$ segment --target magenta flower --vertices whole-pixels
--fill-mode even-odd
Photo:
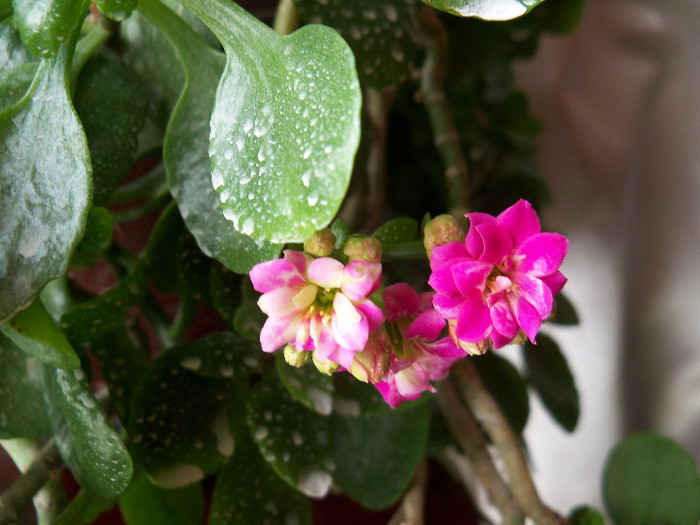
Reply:
[[[482,353],[490,347],[499,348],[513,341],[522,332],[533,342],[541,324],[552,312],[553,296],[561,290],[567,280],[559,270],[568,248],[568,241],[564,236],[554,233],[542,233],[537,214],[527,201],[521,200],[496,217],[483,213],[469,213],[470,228],[464,243],[452,242],[433,248],[431,262],[432,273],[428,283],[437,291],[432,302],[436,310],[448,320],[451,334],[457,343],[470,353]]]
[[[371,336],[368,345],[393,346],[394,352],[390,366],[383,379],[374,385],[393,409],[403,401],[416,399],[425,391],[436,392],[430,382],[444,379],[455,361],[465,356],[465,352],[448,337],[437,339],[445,327],[445,319],[432,308],[433,293],[429,292],[418,294],[409,284],[399,283],[387,287],[383,294],[384,306],[387,317],[385,326],[387,337],[382,330]]]
[[[380,327],[384,318],[382,310],[367,298],[379,287],[381,276],[381,264],[358,261],[351,261],[346,265],[335,259],[328,257],[314,258],[299,251],[285,250],[283,258],[258,264],[250,271],[250,277],[256,291],[264,293],[257,302],[262,311],[269,316],[261,331],[260,340],[263,351],[272,352],[287,344],[294,346],[297,351],[313,351],[316,358],[322,362],[329,360],[349,368],[355,352],[363,350],[367,342],[369,334]]]

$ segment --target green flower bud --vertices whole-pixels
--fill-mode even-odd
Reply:
[[[284,349],[284,359],[290,366],[294,367],[299,368],[305,365],[311,358],[311,352],[305,351],[299,351],[291,345],[287,344]]]
[[[303,243],[304,251],[309,254],[318,257],[326,257],[331,255],[335,246],[336,238],[329,228],[325,228],[316,232]]]
[[[352,361],[350,371],[353,376],[362,382],[375,384],[381,381],[384,377],[388,369],[391,362],[391,350],[392,346],[388,336],[384,328],[371,335],[365,348],[360,352],[356,352]]]
[[[372,237],[356,235],[350,237],[346,243],[343,249],[344,254],[351,260],[356,260],[374,263],[380,263],[382,255],[382,246],[380,241]]]
[[[450,215],[444,214],[436,217],[427,223],[424,229],[424,245],[429,259],[430,259],[433,248],[454,241],[464,241],[464,234],[455,218]]]
[[[314,354],[313,358],[313,362],[319,371],[327,375],[331,375],[339,368],[338,364],[334,362],[329,360],[323,361],[318,360]]]

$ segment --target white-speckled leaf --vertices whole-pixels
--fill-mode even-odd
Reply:
[[[419,4],[417,0],[354,0],[350,3],[346,0],[329,0],[322,2],[315,0],[294,0],[294,3],[306,22],[329,25],[338,31],[349,44],[356,58],[359,78],[364,83],[378,87],[399,83],[408,77],[420,47]]]
[[[67,84],[70,66],[70,46],[65,44],[55,59],[44,59],[39,66],[32,86],[20,102],[0,113],[0,228],[0,324],[33,301],[46,282],[64,273],[71,253],[82,234],[91,197],[91,167],[85,136],[71,103]]]
[[[68,40],[70,36],[80,23],[87,10],[88,0],[13,0],[13,24],[19,29],[23,42],[36,57],[52,57],[57,54],[62,43]]]
[[[185,70],[185,83],[183,91],[168,124],[163,152],[171,191],[188,228],[204,253],[217,259],[233,271],[246,274],[257,263],[277,257],[282,245],[255,241],[248,236],[236,231],[224,217],[217,194],[211,184],[211,164],[208,154],[209,122],[217,87],[224,65],[224,55],[205,44],[184,21],[167,9],[153,2],[144,2],[140,11],[162,30],[176,50]]]
[[[474,17],[493,21],[514,19],[525,14],[544,0],[421,0],[439,10],[445,11],[454,15],[465,17]]]
[[[189,8],[207,24],[222,42],[227,56],[226,66],[218,88],[212,117],[209,150],[212,162],[212,184],[219,194],[224,215],[237,230],[256,239],[280,243],[303,241],[315,231],[329,224],[341,204],[348,185],[359,137],[361,95],[352,53],[340,36],[331,28],[315,25],[304,27],[288,36],[281,36],[235,4],[219,0],[182,0],[182,4]]]
[[[291,366],[285,361],[283,352],[276,352],[275,356],[277,369],[280,379],[291,395],[307,407],[323,415],[330,415],[332,408],[334,385],[332,376],[321,373],[310,362],[299,368]]]
[[[102,408],[90,390],[85,375],[81,369],[69,370],[57,369],[41,364],[44,402],[51,425],[51,429],[59,451],[75,478],[82,487],[101,499],[109,499],[117,496],[125,489],[129,482],[133,471],[131,459],[117,432],[110,425]]]

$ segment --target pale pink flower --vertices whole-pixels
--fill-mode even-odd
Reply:
[[[521,200],[496,217],[483,213],[469,213],[470,228],[464,242],[449,242],[432,250],[430,284],[436,292],[433,302],[435,309],[448,320],[451,334],[457,343],[470,353],[483,353],[489,346],[499,348],[515,340],[522,331],[532,343],[542,323],[552,312],[553,296],[561,290],[567,280],[559,270],[568,248],[568,241],[564,236],[554,233],[541,233],[540,223],[535,211],[527,201]]]
[[[351,261],[346,265],[335,259],[328,257],[314,258],[299,251],[285,250],[283,258],[258,264],[249,273],[255,290],[262,293],[258,303],[262,311],[269,316],[261,331],[260,340],[263,351],[272,352],[287,344],[294,346],[298,351],[313,351],[316,358],[322,362],[330,360],[348,368],[352,361],[355,352],[363,350],[367,342],[369,333],[378,329],[384,318],[382,310],[367,298],[379,287],[381,276],[381,264],[358,261]]]
[[[452,364],[457,360],[465,356],[465,352],[461,349],[448,337],[438,338],[445,327],[445,319],[432,308],[433,293],[429,292],[418,294],[409,284],[399,283],[387,287],[383,294],[384,306],[387,317],[385,327],[388,337],[384,337],[381,330],[371,336],[369,344],[390,345],[394,351],[391,364],[382,381],[374,384],[387,402],[393,409],[404,401],[416,399],[425,391],[435,392],[435,388],[431,385],[431,381],[440,381],[446,377]]]

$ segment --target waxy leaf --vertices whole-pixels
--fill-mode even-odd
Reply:
[[[27,48],[23,44],[19,33],[15,27],[9,24],[0,24],[0,71],[8,70],[17,66],[25,64],[35,60]]]
[[[19,29],[23,42],[35,57],[52,57],[56,55],[62,43],[68,40],[70,36],[79,25],[86,13],[89,2],[85,0],[13,0],[13,24]]]
[[[378,417],[363,417],[357,418],[333,416],[334,455],[336,467],[333,479],[336,484],[348,495],[368,508],[377,509],[386,507],[394,503],[402,494],[410,482],[416,467],[424,454],[428,436],[429,416],[426,403],[409,409]]]
[[[102,13],[114,20],[119,21],[126,19],[131,13],[136,6],[138,0],[93,0]]]
[[[32,377],[32,371],[36,366],[36,361],[18,348],[10,339],[6,338],[0,334],[0,439],[7,439],[23,437],[32,438],[49,432],[49,425],[44,410],[41,392]]]
[[[108,210],[101,207],[95,206],[90,209],[84,236],[76,248],[71,258],[70,263],[71,267],[79,268],[90,267],[95,265],[104,251],[108,248],[111,243],[112,237],[112,217]]]
[[[132,474],[131,458],[116,432],[110,425],[101,406],[91,392],[82,369],[69,370],[54,369],[42,364],[41,375],[42,379],[44,401],[52,430],[59,452],[80,485],[98,499],[108,500],[117,496],[127,487]]]
[[[250,439],[242,439],[233,457],[223,468],[217,478],[208,525],[274,525],[279,523],[303,525],[311,525],[312,521],[310,501],[281,480],[264,460]]]
[[[425,3],[432,6],[437,9],[462,17],[475,17],[487,20],[509,20],[523,15],[544,0],[421,0]]]
[[[407,242],[414,240],[418,230],[418,222],[409,218],[397,218],[389,221],[379,227],[376,231],[372,233],[372,237],[376,238],[383,244],[387,244]]]
[[[291,395],[307,407],[323,415],[330,415],[332,408],[334,386],[332,377],[320,372],[310,362],[303,366],[298,368],[291,366],[285,361],[283,352],[276,352],[275,356],[277,369],[280,379]]]
[[[615,524],[620,525],[653,525],[657,524],[696,525],[700,520],[700,481],[697,468],[690,454],[677,444],[667,437],[646,433],[639,433],[628,438],[613,449],[607,460],[603,475],[603,495],[607,509]]]
[[[545,407],[558,423],[568,432],[572,432],[576,427],[580,413],[579,398],[574,379],[564,356],[555,341],[541,332],[537,337],[537,346],[528,342],[523,346],[523,350],[529,381],[537,392]]]
[[[147,276],[152,285],[159,290],[168,293],[173,293],[177,291],[179,285],[177,272],[178,242],[184,225],[175,202],[171,202],[162,212],[151,232],[145,252],[145,260]]]
[[[32,86],[20,102],[0,113],[0,207],[3,211],[0,217],[0,324],[32,302],[46,282],[65,273],[70,254],[82,235],[91,198],[91,166],[85,136],[73,109],[68,92],[68,81],[71,49],[68,43],[61,48],[57,57],[40,63]]]
[[[207,24],[223,44],[227,58],[212,114],[209,152],[212,162],[212,182],[219,195],[224,215],[238,231],[261,241],[282,242],[302,242],[317,230],[329,224],[341,204],[348,185],[359,138],[359,115],[361,96],[352,53],[340,36],[330,28],[316,25],[303,27],[289,36],[281,36],[235,4],[220,0],[181,0],[182,4],[189,8]]]
[[[209,293],[212,303],[229,327],[233,328],[235,325],[235,318],[236,312],[241,302],[242,297],[241,286],[242,276],[234,273],[221,264],[212,264],[209,279]]]
[[[171,193],[176,200],[185,223],[204,253],[215,258],[235,272],[246,273],[257,263],[277,257],[281,249],[281,245],[259,242],[235,230],[224,217],[219,202],[219,197],[212,187],[211,178],[211,162],[208,155],[209,123],[218,84],[224,65],[224,56],[205,44],[180,18],[157,2],[147,1],[140,5],[140,11],[164,33],[176,50],[185,70],[185,83],[183,91],[168,124],[163,154],[167,169]]]
[[[295,5],[305,20],[310,23],[318,23],[331,26],[338,31],[348,43],[356,57],[358,73],[361,81],[370,85],[380,87],[397,83],[406,79],[413,65],[413,61],[420,47],[420,32],[418,20],[419,5],[417,0],[384,0],[380,3],[373,0],[356,0],[349,2],[342,0],[330,0],[323,2],[315,0],[294,0]]]
[[[46,310],[39,298],[27,308],[16,315],[5,324],[0,326],[0,331],[24,351],[53,366],[61,368],[76,368],[80,366],[80,360],[63,333]]]

